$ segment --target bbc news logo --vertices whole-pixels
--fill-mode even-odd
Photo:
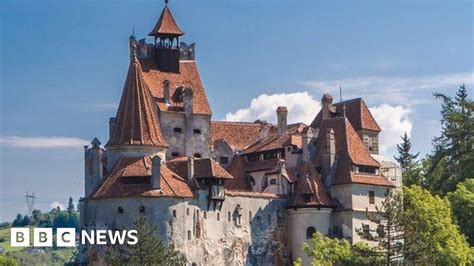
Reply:
[[[100,245],[115,244],[124,245],[122,244],[135,245],[138,241],[137,230],[93,230],[89,231],[85,230],[81,230],[80,239],[80,244]],[[32,238],[34,247],[53,247],[53,228],[34,228]],[[76,238],[76,232],[75,228],[57,228],[56,233],[56,246],[61,247],[74,247],[77,245]],[[11,247],[30,247],[30,228],[11,228]]]

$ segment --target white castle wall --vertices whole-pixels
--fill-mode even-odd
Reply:
[[[307,256],[303,250],[303,243],[311,240],[306,238],[306,230],[311,226],[324,235],[327,235],[331,226],[332,209],[326,208],[322,208],[319,210],[316,208],[300,208],[298,209],[288,209],[288,227],[289,243],[291,252],[291,256],[293,260],[300,258],[303,260],[303,265],[310,265],[311,258]]]
[[[159,227],[159,237],[167,244],[173,243],[188,259],[189,263],[197,263],[197,265],[246,265],[285,263],[289,262],[287,243],[286,217],[284,209],[286,199],[275,199],[233,196],[227,196],[220,211],[207,210],[207,204],[204,197],[197,199],[185,199],[161,197],[157,198],[149,197],[125,198],[92,200],[84,206],[84,224],[91,228],[129,228],[137,217],[143,215]],[[239,204],[241,208],[240,224],[236,209]],[[145,214],[139,212],[139,206],[145,206]],[[121,214],[117,213],[119,205],[125,211]],[[176,210],[176,218],[172,215]],[[201,197],[205,194],[201,191]],[[93,256],[98,258],[102,256]]]

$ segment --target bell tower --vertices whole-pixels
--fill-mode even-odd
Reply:
[[[179,41],[179,37],[185,34],[179,27],[176,22],[168,6],[168,0],[165,0],[165,6],[162,11],[158,21],[152,31],[147,35],[154,37],[154,57],[160,70],[166,72],[179,72],[180,45]]]

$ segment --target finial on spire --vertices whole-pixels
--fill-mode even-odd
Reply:
[[[136,50],[137,48],[136,40],[134,34],[130,36],[129,40],[130,56],[130,60],[132,61],[136,60],[137,56]]]
[[[169,1],[168,0],[164,0],[165,4],[166,5],[167,5]]]

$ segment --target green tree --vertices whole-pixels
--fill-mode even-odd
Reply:
[[[422,180],[421,169],[418,161],[417,160],[419,153],[415,154],[411,152],[412,146],[411,140],[406,132],[401,138],[402,142],[397,145],[398,156],[394,156],[395,160],[400,164],[402,171],[402,180],[404,185],[413,185],[411,184],[422,185]]]
[[[386,192],[385,198],[380,207],[376,205],[376,212],[367,212],[366,217],[367,215],[368,220],[376,224],[377,228],[372,230],[375,231],[375,236],[369,232],[370,236],[370,240],[377,241],[384,255],[386,265],[390,265],[391,262],[402,257],[403,221],[403,210],[402,191],[398,189],[392,189]],[[369,237],[365,235],[360,231],[361,236],[367,238]]]
[[[15,219],[12,223],[12,226],[15,227],[19,227],[23,226],[23,218],[22,214],[20,214],[18,213]]]
[[[465,265],[469,263],[469,247],[467,241],[453,222],[449,202],[436,195],[432,195],[429,191],[414,185],[409,187],[404,187],[403,195],[404,205],[404,257],[407,262],[424,265],[430,264],[439,265]]]
[[[434,96],[442,101],[441,113],[442,117],[441,122],[442,128],[440,136],[433,139],[433,152],[427,158],[424,163],[428,187],[432,192],[443,195],[447,193],[455,190],[458,183],[474,176],[474,151],[473,147],[474,141],[474,117],[473,115],[474,105],[473,101],[469,98],[465,85],[461,85],[454,98],[438,93]]]
[[[386,261],[385,255],[385,251],[375,247],[370,247],[367,243],[363,242],[357,242],[356,244],[352,245],[351,250],[352,248],[352,254],[351,261],[347,265],[383,265]]]
[[[457,187],[456,191],[448,193],[448,197],[451,203],[453,214],[456,222],[460,227],[461,232],[467,237],[469,242],[471,246],[474,246],[474,178],[470,178],[463,182],[457,184]]]
[[[186,261],[185,257],[171,245],[167,247],[164,244],[157,236],[158,227],[148,222],[145,217],[139,217],[134,223],[132,229],[137,230],[137,235],[138,241],[135,245],[115,246],[115,249],[109,250],[109,260],[111,264],[120,265],[169,265],[185,265]]]
[[[75,207],[72,197],[69,197],[67,209],[67,211],[70,215],[71,214],[75,212]]]
[[[347,240],[334,239],[324,236],[320,232],[316,232],[309,243],[303,243],[303,249],[307,255],[311,257],[312,259],[311,265],[316,266],[321,266],[332,265],[336,263],[346,263],[350,262],[352,257],[351,246]],[[297,261],[296,260],[295,265],[301,265],[301,259]]]

